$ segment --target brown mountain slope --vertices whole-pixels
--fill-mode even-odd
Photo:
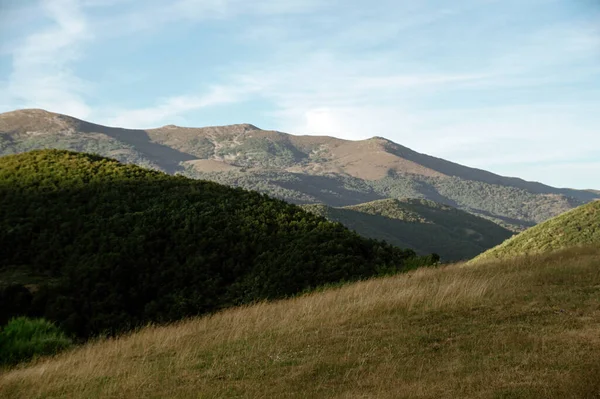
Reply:
[[[284,170],[295,172],[315,174],[328,173],[342,173],[362,179],[375,180],[385,177],[390,171],[428,176],[444,176],[444,174],[388,152],[389,141],[377,138],[361,141],[349,141],[323,136],[295,136],[281,132],[261,130],[252,125],[244,124],[217,127],[189,128],[170,125],[155,129],[137,130],[108,127],[87,122],[67,116],[36,109],[15,111],[0,115],[0,132],[7,132],[19,138],[29,138],[47,135],[78,136],[82,138],[92,138],[94,134],[98,140],[115,139],[130,145],[140,152],[155,160],[160,167],[170,172],[177,170],[180,163],[202,159],[211,159],[218,162],[201,163],[203,172],[229,170],[233,168],[217,164],[221,161],[234,167],[239,163],[256,168],[269,168],[264,163],[248,154],[248,148],[255,144],[258,151],[264,142],[274,143],[277,147],[289,149],[293,152],[294,158]]]
[[[201,158],[210,158],[233,165],[241,163],[254,168],[269,168],[261,160],[248,156],[254,150],[269,150],[265,143],[272,143],[276,146],[271,150],[276,152],[283,148],[288,149],[293,156],[283,170],[291,172],[313,174],[340,173],[361,179],[374,180],[383,178],[391,171],[398,173],[407,173],[428,176],[442,177],[444,174],[413,161],[401,157],[388,151],[390,142],[384,139],[376,138],[359,141],[349,141],[323,136],[295,136],[281,132],[261,130],[252,125],[243,124],[220,127],[187,128],[171,125],[156,129],[146,131],[152,140],[183,152],[191,153]]]
[[[83,121],[72,117],[36,109],[27,109],[0,114],[0,133],[11,142],[22,142],[33,147],[27,149],[52,148],[52,142],[37,147],[36,143],[45,144],[44,139],[49,138],[54,142],[69,144],[73,142],[94,141],[108,144],[115,144],[117,154],[106,154],[110,156],[117,155],[124,150],[128,150],[150,160],[153,164],[166,171],[172,173],[180,169],[180,163],[196,159],[196,157],[161,144],[151,138],[146,131],[108,127]]]
[[[600,197],[600,193],[589,190],[560,189],[516,178],[506,177],[464,166],[420,153],[380,137],[357,141],[352,141],[323,136],[297,136],[276,131],[262,130],[250,124],[197,128],[191,128],[169,125],[154,129],[140,130],[104,126],[41,110],[20,110],[0,114],[0,156],[44,148],[57,148],[96,153],[126,162],[198,178],[211,179],[222,183],[265,192],[296,203],[323,203],[333,206],[345,206],[386,198],[423,198],[446,204],[495,221],[514,230],[521,230],[589,201]]]

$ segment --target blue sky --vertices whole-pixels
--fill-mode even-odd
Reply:
[[[380,135],[418,151],[494,172],[563,187],[600,188],[600,3],[596,0],[382,0],[378,1],[338,0],[48,0],[44,1],[0,0],[0,112],[23,108],[42,108],[99,123],[134,128],[158,127],[167,124],[199,126],[245,123],[296,134],[324,134],[355,140]]]

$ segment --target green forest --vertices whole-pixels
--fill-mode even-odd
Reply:
[[[419,254],[426,254],[434,252],[440,255],[442,262],[451,262],[470,259],[508,239],[513,233],[490,221],[446,205],[423,199],[387,199],[369,202],[357,205],[337,208],[320,204],[300,205],[306,210],[326,218],[331,221],[338,222],[366,237],[383,240],[396,246],[413,249]]]
[[[128,165],[104,157],[61,150],[37,150],[23,154],[0,157],[0,326],[17,316],[43,317],[54,322],[70,334],[83,338],[103,334],[115,334],[152,322],[163,323],[253,301],[291,296],[322,285],[388,274],[437,263],[438,255],[418,256],[412,250],[398,248],[381,241],[364,238],[342,226],[305,211],[299,207],[258,193]]]

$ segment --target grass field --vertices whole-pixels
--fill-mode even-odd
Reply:
[[[600,241],[600,201],[593,202],[580,206],[528,229],[516,235],[472,259],[469,263],[475,263],[488,261],[496,259],[508,259],[515,256],[530,255],[541,253],[546,253],[576,246],[583,246],[598,245]]]
[[[90,343],[58,356],[0,372],[0,398],[200,398],[235,397],[268,398],[317,397],[342,398],[600,398],[600,249],[578,248],[550,254],[472,266],[454,265],[433,269],[422,269],[389,278],[375,279],[273,303],[262,303],[164,327],[149,327],[128,336]]]

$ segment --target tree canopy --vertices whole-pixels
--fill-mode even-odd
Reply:
[[[331,223],[296,206],[258,193],[122,164],[109,158],[60,150],[39,150],[0,158],[0,297],[2,304],[0,324],[17,315],[42,317],[56,322],[69,332],[85,337],[101,333],[116,333],[150,322],[167,322],[257,300],[286,297],[323,284],[360,279],[435,263],[437,256],[418,257],[412,250],[404,250],[379,241],[363,238],[338,223]]]

